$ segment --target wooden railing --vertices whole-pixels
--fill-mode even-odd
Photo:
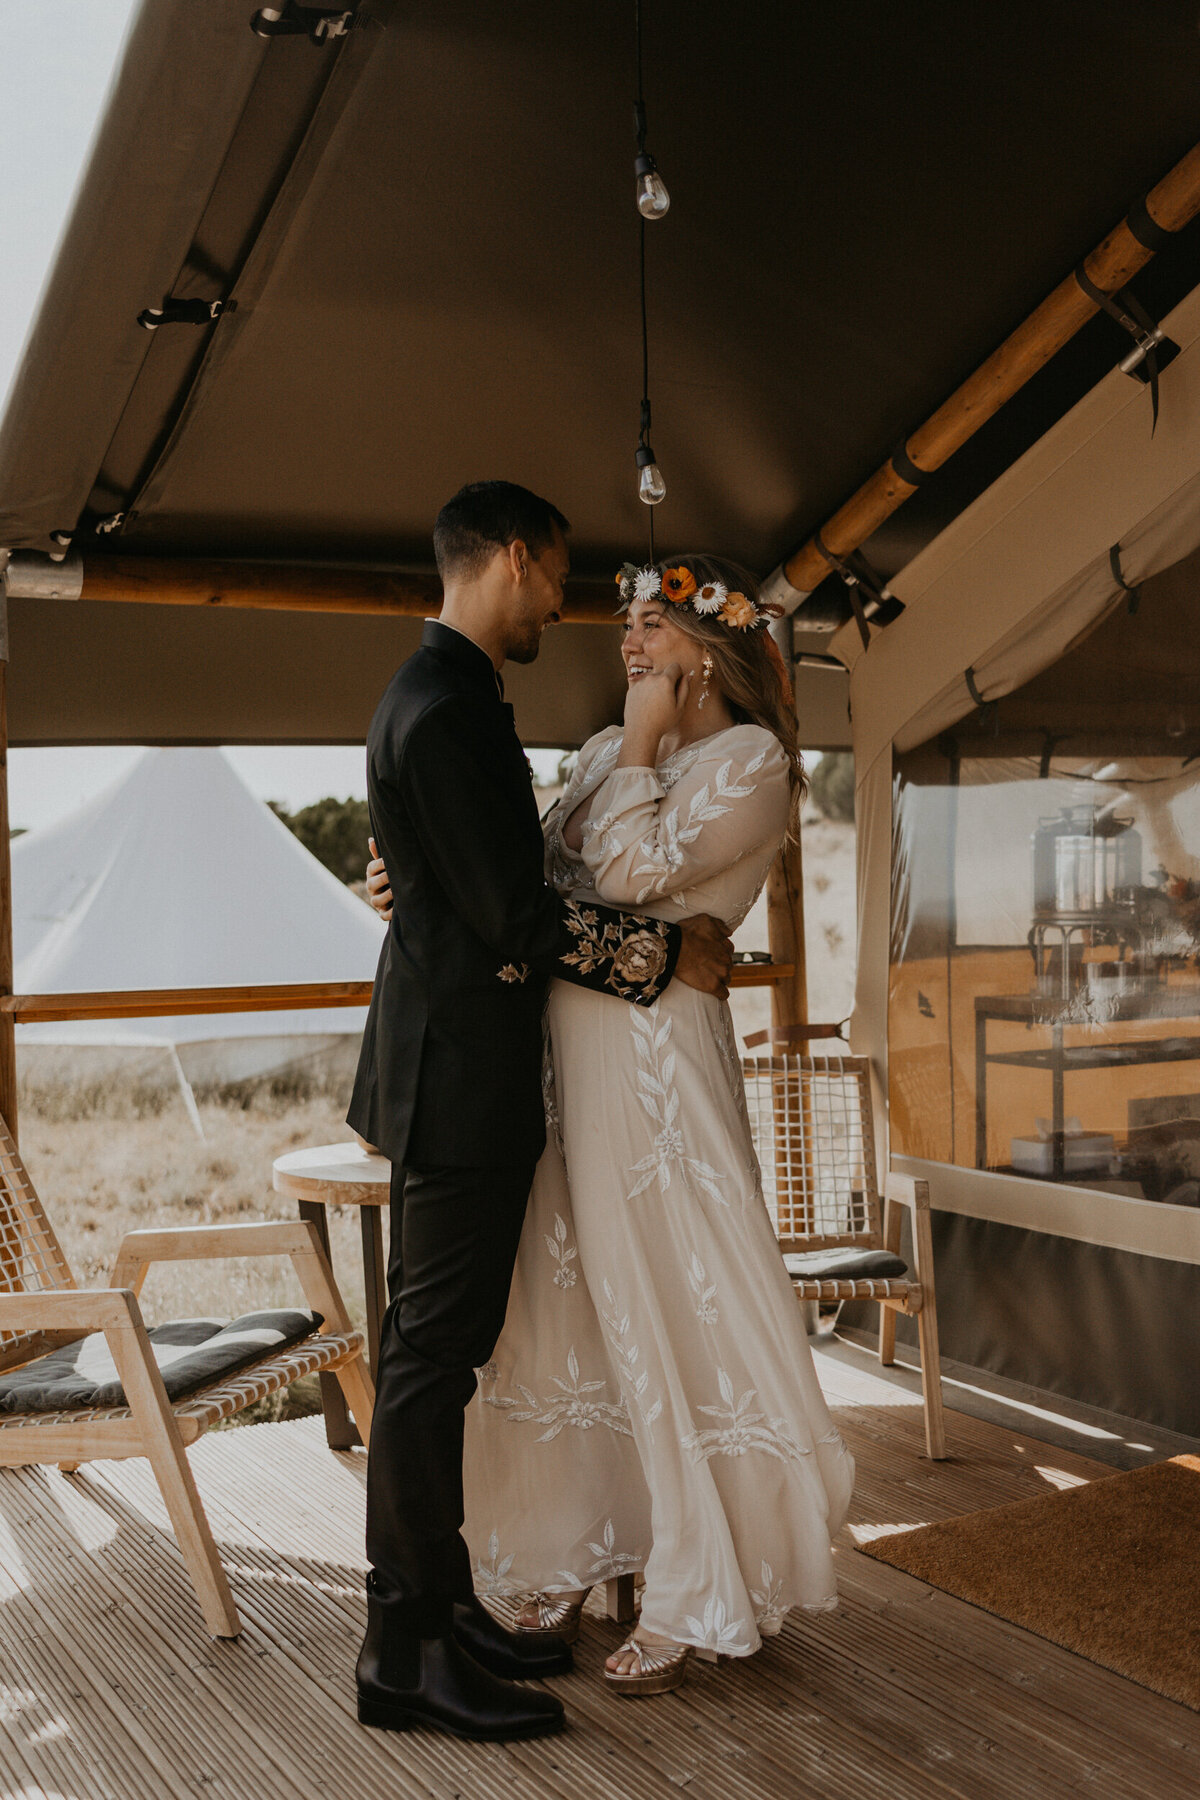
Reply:
[[[330,983],[308,983],[150,990],[123,990],[0,996],[0,1014],[9,1014],[24,1023],[77,1020],[352,1007],[369,1005],[374,984],[370,981]],[[732,971],[730,986],[740,988],[775,985],[793,979],[793,964],[737,964]]]

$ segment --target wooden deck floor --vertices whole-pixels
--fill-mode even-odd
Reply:
[[[368,1733],[354,1722],[352,1668],[362,1628],[363,1453],[331,1456],[317,1420],[209,1434],[191,1455],[247,1627],[240,1642],[215,1644],[204,1634],[145,1464],[96,1464],[70,1480],[51,1470],[0,1474],[0,1660],[5,1712],[0,1734],[0,1795],[31,1800],[164,1800],[199,1794],[217,1800],[545,1800],[655,1800],[685,1792],[690,1800],[757,1800],[760,1795],[858,1800],[1049,1800],[1082,1793],[1103,1800],[1168,1800],[1200,1793],[1200,1720],[1192,1713],[855,1552],[854,1535],[946,1516],[1110,1472],[1078,1455],[953,1412],[949,1419],[953,1461],[933,1466],[920,1456],[920,1409],[911,1395],[862,1369],[820,1357],[821,1376],[859,1463],[854,1513],[838,1549],[841,1610],[791,1624],[749,1664],[695,1665],[681,1693],[641,1703],[610,1699],[597,1676],[618,1629],[600,1618],[585,1623],[575,1675],[554,1685],[569,1706],[570,1732],[523,1746],[464,1746],[430,1733]]]

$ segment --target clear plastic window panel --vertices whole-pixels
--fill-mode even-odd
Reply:
[[[1122,605],[1056,665],[990,711],[963,721],[951,734],[897,759],[894,795],[889,1028],[891,1147],[901,1155],[1098,1188],[1150,1203],[1200,1205],[1200,652],[1191,619],[1200,593],[1200,568],[1181,569],[1147,587],[1136,613]]]

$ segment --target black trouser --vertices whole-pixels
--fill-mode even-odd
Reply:
[[[367,1483],[367,1551],[381,1595],[401,1602],[391,1615],[420,1638],[448,1634],[454,1601],[470,1599],[473,1589],[470,1557],[461,1532],[464,1514],[462,1472],[464,1411],[476,1388],[475,1368],[488,1361],[503,1326],[516,1253],[534,1169],[534,1164],[497,1168],[392,1168],[389,1304],[383,1323]]]

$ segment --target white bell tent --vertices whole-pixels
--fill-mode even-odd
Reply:
[[[159,748],[146,751],[128,774],[68,818],[15,839],[12,846],[15,985],[17,993],[56,993],[373,979],[382,929],[368,907],[310,854],[265,804],[251,794],[219,748]],[[250,1079],[335,1050],[349,1056],[365,1022],[365,1007],[19,1024],[16,1039],[26,1062],[49,1046],[166,1050],[167,1079],[183,1072],[192,1084]]]

